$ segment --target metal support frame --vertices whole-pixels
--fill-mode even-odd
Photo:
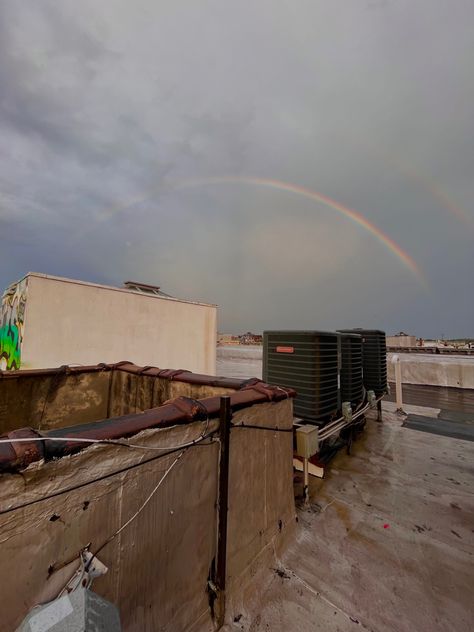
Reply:
[[[228,505],[229,473],[230,433],[232,416],[230,396],[221,396],[220,401],[220,452],[219,475],[218,506],[218,538],[217,545],[216,584],[217,591],[216,612],[217,624],[219,626],[223,625],[225,616],[226,582],[227,540]]]
[[[378,422],[382,422],[383,421],[382,414],[382,401],[380,398],[377,402],[377,420]]]
[[[309,504],[309,458],[303,458],[303,475],[304,481],[303,494],[304,504],[307,505]]]

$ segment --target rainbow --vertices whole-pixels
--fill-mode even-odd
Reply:
[[[358,225],[362,227],[374,236],[390,250],[413,273],[423,286],[427,287],[427,282],[420,268],[410,255],[406,252],[393,240],[381,230],[368,220],[360,213],[346,206],[323,194],[307,188],[283,181],[273,179],[241,176],[224,176],[222,177],[212,177],[189,180],[175,186],[179,189],[218,184],[238,183],[266,187],[299,195],[311,200],[322,204],[340,213]]]
[[[405,165],[399,164],[398,167],[404,174],[424,189],[445,208],[460,221],[471,228],[471,231],[474,227],[474,221],[463,208],[453,202],[451,198],[447,195],[445,191],[441,189],[433,179],[428,176]]]
[[[431,177],[410,165],[407,161],[396,156],[389,154],[385,151],[377,147],[371,145],[364,140],[355,137],[351,137],[352,141],[364,149],[372,157],[385,163],[390,167],[398,171],[426,192],[443,207],[448,211],[458,220],[472,229],[474,228],[474,218],[464,209],[453,201],[452,197],[446,193],[446,191],[440,187],[439,183]]]

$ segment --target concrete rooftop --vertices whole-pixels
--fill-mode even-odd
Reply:
[[[351,456],[341,451],[331,463],[325,480],[310,478],[311,506],[298,509],[297,535],[282,559],[275,559],[264,585],[255,586],[255,600],[246,601],[245,609],[232,613],[232,621],[223,630],[306,632],[318,630],[330,632],[355,630],[411,632],[460,632],[474,629],[474,443],[403,428],[391,402],[384,402],[384,421],[380,424],[372,419],[368,421],[365,433],[355,442]],[[415,406],[405,406],[406,411],[434,416],[437,411]]]

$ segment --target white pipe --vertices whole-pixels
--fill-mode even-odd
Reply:
[[[392,358],[392,363],[394,364],[395,374],[396,396],[396,414],[406,414],[403,409],[402,385],[402,381],[401,364],[398,354],[395,354]]]
[[[345,427],[350,425],[358,418],[362,415],[371,407],[367,404],[365,407],[355,413],[350,421],[347,421],[343,419],[336,420],[330,424],[322,428],[319,434],[319,441],[324,440],[335,434],[341,430]]]

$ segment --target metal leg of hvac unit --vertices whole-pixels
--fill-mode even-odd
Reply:
[[[307,458],[303,458],[303,474],[304,482],[303,493],[304,503],[307,504],[309,503],[309,459]]]
[[[380,398],[377,402],[377,420],[378,422],[382,422],[383,421],[382,416],[382,401]]]
[[[311,466],[311,474],[322,477],[325,471],[309,462],[309,459],[317,453],[319,448],[319,430],[317,426],[306,424],[302,425],[296,425],[296,453],[299,458],[294,458],[293,463],[295,468],[299,471],[303,471],[303,498],[306,505],[309,501],[309,475]]]

